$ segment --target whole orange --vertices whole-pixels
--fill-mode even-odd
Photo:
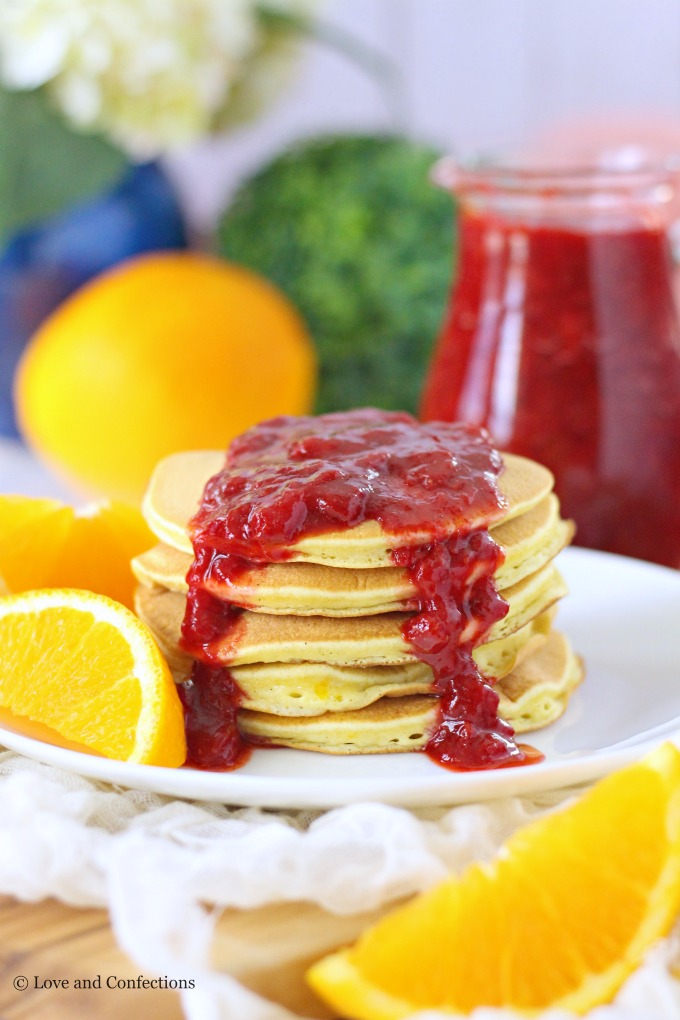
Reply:
[[[315,383],[315,361],[312,344],[299,315],[284,296],[266,280],[238,266],[196,253],[158,253],[129,260],[84,286],[45,321],[30,342],[18,370],[15,391],[19,424],[27,440],[54,468],[82,489],[125,500],[139,501],[155,463],[165,455],[184,449],[225,448],[233,437],[260,420],[281,414],[301,414],[311,407]]]

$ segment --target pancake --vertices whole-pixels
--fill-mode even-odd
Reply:
[[[384,696],[398,697],[431,692],[434,676],[429,666],[417,660],[393,666],[339,666],[327,663],[259,663],[230,667],[230,672],[243,695],[242,707],[280,715],[318,715],[328,711],[345,711],[360,708]],[[479,647],[474,654],[478,664],[487,677],[500,679],[548,640],[554,611],[549,609],[512,636]],[[180,683],[189,677],[192,665],[190,657],[174,659],[175,680]]]
[[[243,695],[242,707],[271,714],[294,716],[310,716],[333,712],[357,710],[384,697],[399,697],[431,693],[434,678],[431,669],[423,663],[412,662],[395,666],[357,667],[336,667],[328,664],[306,663],[255,664],[232,668],[231,672]],[[493,678],[503,676],[543,645],[549,638],[551,613],[547,613],[528,624],[521,642],[517,634],[479,649],[482,669],[486,676]]]
[[[402,626],[409,617],[407,613],[390,613],[367,617],[335,618],[316,616],[275,616],[247,611],[240,613],[238,622],[221,643],[216,642],[211,649],[216,658],[225,665],[240,665],[263,662],[326,662],[338,665],[396,665],[411,661],[416,657],[402,634]],[[552,563],[504,592],[510,607],[508,614],[491,629],[487,641],[494,642],[518,631],[534,618],[544,612],[566,593],[566,587],[556,567]],[[135,607],[138,615],[151,629],[162,648],[176,658],[180,651],[179,644],[186,599],[177,592],[141,586],[137,589]]]
[[[254,742],[339,755],[348,755],[423,750],[438,722],[438,703],[434,696],[414,695],[400,698],[384,698],[356,711],[331,713],[309,717],[284,717],[242,709],[238,714],[239,727],[246,736]],[[495,686],[501,698],[499,713],[519,732],[527,732],[556,719],[563,712],[570,694],[582,679],[583,670],[580,661],[573,653],[565,637],[554,631],[545,645],[525,660],[517,674],[513,672]]]
[[[240,606],[271,614],[294,615],[355,616],[371,615],[410,608],[415,593],[406,571],[396,567],[356,570],[299,562],[282,562],[256,567],[240,576],[236,583],[230,585],[215,583],[205,587],[216,597]],[[131,564],[133,572],[142,585],[156,585],[185,595],[189,590],[185,579],[192,562],[192,556],[161,544],[134,559]]]
[[[536,506],[522,514],[490,529],[490,533],[502,548],[505,556],[504,561],[496,572],[495,581],[499,592],[509,589],[547,564],[572,541],[575,533],[574,521],[561,519],[559,501],[556,495],[551,494],[539,502]]]
[[[161,461],[154,472],[144,499],[143,512],[148,525],[161,542],[192,556],[193,550],[187,529],[188,522],[198,509],[206,482],[224,466],[224,453],[210,452],[195,452],[174,455]],[[322,563],[329,566],[361,569],[392,566],[391,549],[404,545],[417,546],[431,541],[432,535],[414,530],[405,535],[389,535],[377,521],[366,521],[353,528],[307,536],[288,548],[292,562]],[[504,453],[505,469],[498,482],[508,504],[502,520],[509,521],[536,507],[553,489],[554,479],[548,469],[528,459]]]
[[[233,584],[214,582],[206,586],[215,596],[240,606],[271,614],[351,617],[414,609],[417,595],[406,570],[393,566],[358,570],[299,562],[285,562],[262,565],[241,575]],[[492,529],[493,536],[503,547],[505,560],[496,574],[496,584],[501,591],[517,583],[549,562],[573,537],[573,523],[560,519],[558,498],[550,494],[530,511]],[[154,585],[185,594],[188,590],[186,576],[193,562],[190,555],[161,544],[132,560],[132,570],[141,584]]]
[[[500,696],[499,715],[508,721],[519,734],[547,726],[561,716],[567,706],[570,695],[583,680],[584,672],[582,660],[572,652],[567,640],[562,634],[559,641],[555,640],[555,631],[537,652],[520,663],[496,685],[495,689]]]
[[[203,661],[228,667],[236,684],[224,687],[221,674],[194,673],[196,686],[185,687],[190,760],[202,767],[235,765],[236,720],[249,741],[341,754],[423,750],[434,733],[448,741],[447,752],[470,766],[486,760],[483,734],[477,734],[478,749],[471,755],[457,744],[478,709],[472,688],[466,717],[442,719],[442,710],[476,674],[469,653],[481,631],[487,639],[472,651],[475,665],[499,693],[499,713],[520,733],[546,724],[561,713],[583,672],[566,639],[552,629],[554,605],[567,591],[553,558],[573,538],[573,523],[562,520],[551,471],[528,459],[505,453],[496,491],[499,456],[485,436],[461,425],[428,430],[406,415],[391,416],[368,409],[319,419],[276,419],[241,436],[229,448],[235,472],[225,471],[226,454],[210,452],[173,455],[157,466],[144,499],[144,515],[160,544],[135,560],[137,614],[152,630],[179,680],[186,679],[195,663],[181,648],[181,632],[188,596],[195,633],[191,653]],[[508,604],[507,616],[489,628],[495,604],[489,588],[496,551],[485,533],[465,539],[465,530],[488,529],[504,554],[493,580]],[[200,572],[202,592],[189,594],[186,577],[193,563],[190,523],[204,500],[195,571]],[[470,584],[468,604],[456,607],[458,577]],[[220,553],[238,552],[245,568],[230,580],[231,560]],[[418,660],[417,646],[431,649],[433,668]],[[413,644],[405,639],[409,624],[420,632]],[[490,720],[496,700],[486,691]],[[203,630],[215,635],[203,651]],[[414,563],[410,572],[395,564]]]

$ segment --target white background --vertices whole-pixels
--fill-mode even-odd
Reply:
[[[599,122],[589,133],[597,139],[618,130],[614,122],[625,121],[619,135],[666,147],[680,147],[680,0],[326,0],[319,5],[320,17],[389,56],[399,69],[403,87],[398,112],[390,110],[379,84],[354,64],[325,45],[307,44],[295,84],[256,124],[171,162],[198,223],[205,227],[241,177],[297,137],[332,130],[395,128],[429,140],[462,156],[503,151],[522,145],[569,119],[596,118]]]

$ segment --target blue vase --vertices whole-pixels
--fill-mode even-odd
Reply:
[[[147,251],[186,248],[186,232],[180,208],[171,185],[157,163],[132,166],[114,187],[100,197],[79,204],[60,214],[16,233],[0,252],[0,435],[17,436],[12,395],[14,373],[24,347],[30,337],[46,316],[70,294],[89,279],[122,260]]]

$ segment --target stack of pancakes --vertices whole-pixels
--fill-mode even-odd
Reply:
[[[402,625],[419,606],[406,570],[394,566],[390,551],[401,541],[385,533],[377,521],[369,521],[351,529],[306,536],[289,548],[286,561],[257,566],[230,582],[211,582],[211,595],[243,608],[237,624],[217,647],[217,656],[228,668],[242,694],[237,722],[243,734],[257,742],[341,754],[415,750],[424,748],[438,723],[437,699],[432,695],[433,671],[417,659],[402,635]],[[567,591],[553,558],[573,537],[573,524],[561,518],[551,473],[533,461],[504,454],[505,470],[498,481],[508,503],[504,519],[489,530],[506,554],[495,581],[510,610],[473,652],[476,662],[500,696],[499,714],[519,733],[549,724],[562,713],[583,672],[565,637],[553,628],[555,604]],[[144,502],[145,519],[161,543],[132,562],[138,582],[137,611],[153,632],[179,682],[190,676],[192,663],[179,644],[193,550],[187,524],[199,506],[205,482],[224,467],[222,453],[196,453],[171,456],[157,467]]]

